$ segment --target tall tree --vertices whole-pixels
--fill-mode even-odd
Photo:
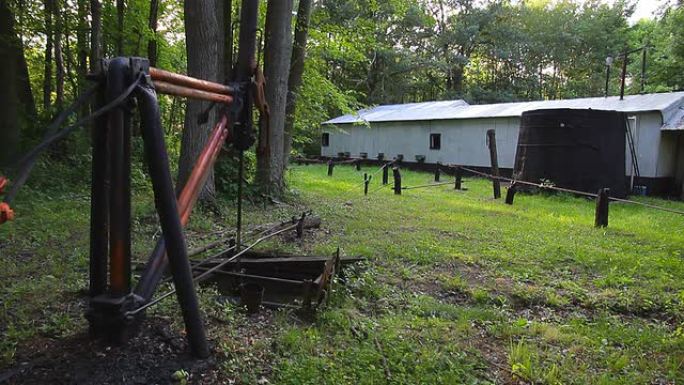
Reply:
[[[291,28],[293,4],[293,0],[269,0],[267,10],[265,28],[264,67],[264,74],[266,81],[266,98],[270,109],[269,130],[260,130],[257,154],[257,178],[260,185],[269,194],[278,195],[282,194],[284,167],[283,158],[285,117],[287,97],[290,61],[292,46],[292,33]]]
[[[53,17],[55,6],[54,4],[55,0],[44,0],[44,25],[46,37],[43,85],[43,111],[49,111],[51,107],[52,86],[53,52],[53,36],[54,31],[53,24]]]
[[[20,147],[22,115],[33,115],[35,107],[28,83],[27,70],[21,41],[16,33],[13,13],[8,0],[0,0],[0,60],[3,64],[0,70],[0,94],[0,138],[2,138],[2,151],[0,151],[0,166],[7,165],[14,161]]]
[[[100,70],[100,61],[103,55],[102,50],[102,5],[100,0],[90,0],[91,16],[90,62],[90,70],[95,72]]]
[[[150,9],[148,21],[148,26],[152,33],[152,35],[148,42],[147,53],[149,61],[151,66],[156,66],[157,60],[157,28],[158,24],[159,4],[159,0],[150,0]]]
[[[54,42],[54,55],[56,72],[55,81],[56,98],[55,103],[57,110],[61,111],[64,104],[65,70],[65,66],[62,45],[62,39],[64,32],[64,22],[62,14],[62,5],[60,0],[53,0],[53,16],[55,21]]]
[[[86,77],[88,70],[88,51],[87,44],[88,16],[88,7],[87,0],[77,0],[77,14],[78,20],[76,38],[77,54],[78,90],[79,94],[85,91],[86,86]],[[82,116],[86,115],[88,107],[85,104],[81,112]]]
[[[187,71],[189,76],[217,82],[223,82],[223,64],[221,60],[223,48],[223,33],[220,29],[219,16],[219,0],[205,0],[201,1],[184,1],[187,60]],[[181,143],[181,152],[180,156],[178,186],[184,185],[199,154],[207,141],[210,130],[209,125],[213,125],[218,119],[218,108],[214,108],[207,123],[198,123],[198,116],[208,107],[210,103],[194,100],[188,100],[186,104],[185,123]],[[212,200],[215,192],[214,179],[212,170],[200,195],[200,200]]]
[[[117,22],[116,48],[116,56],[123,56],[124,52],[124,29],[125,7],[126,5],[125,0],[116,0]]]
[[[283,164],[287,165],[292,146],[297,97],[301,87],[306,55],[306,49],[312,4],[312,0],[300,0],[298,8],[294,39],[290,64],[290,71],[288,81],[288,89],[286,107],[286,118],[284,130]]]

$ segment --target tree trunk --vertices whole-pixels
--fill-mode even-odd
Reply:
[[[297,96],[301,87],[306,54],[306,48],[308,36],[309,21],[311,13],[312,4],[312,0],[300,0],[297,15],[292,55],[290,66],[290,72],[288,82],[288,88],[286,112],[286,118],[284,132],[283,163],[287,167],[292,146],[292,140],[295,117]]]
[[[156,35],[158,23],[159,1],[157,0],[150,0],[150,10],[148,22],[148,26],[152,32],[153,36],[148,42],[147,53],[149,61],[151,66],[156,66],[157,62],[157,37]]]
[[[124,38],[124,22],[125,4],[125,0],[117,0],[116,3],[117,19],[117,23],[116,48],[117,56],[123,56],[124,52],[124,46],[123,42]]]
[[[54,55],[56,70],[56,85],[55,89],[56,93],[56,99],[55,104],[59,112],[63,109],[64,99],[65,69],[62,46],[62,41],[64,21],[61,14],[61,1],[57,0],[53,3],[53,16],[55,21],[54,44]]]
[[[44,14],[45,20],[44,24],[46,36],[46,43],[44,65],[43,92],[43,110],[46,112],[50,110],[51,106],[52,80],[52,70],[53,62],[52,64],[53,44],[53,26],[52,19],[55,0],[44,0]]]
[[[292,46],[291,25],[293,0],[272,0],[268,2],[265,28],[264,73],[266,81],[266,99],[270,108],[270,126],[268,130],[261,130],[259,135],[257,171],[257,178],[260,185],[267,193],[278,196],[282,193],[284,168],[283,159],[284,126],[288,86],[287,86]]]
[[[100,70],[101,65],[100,61],[102,57],[102,6],[100,0],[90,0],[91,14],[91,24],[90,69],[91,71],[96,72]]]
[[[224,73],[226,79],[232,79],[233,53],[233,39],[232,16],[232,0],[223,0],[223,29],[225,33],[224,36],[224,58],[225,56]]]
[[[77,58],[78,62],[77,66],[78,80],[78,93],[80,94],[84,92],[87,87],[87,82],[86,77],[88,69],[88,59],[87,38],[88,22],[87,18],[88,14],[88,7],[87,0],[77,0],[77,6],[78,24],[76,36],[77,38]],[[87,104],[84,104],[79,113],[82,117],[88,115],[88,108]]]
[[[20,52],[21,47],[14,30],[14,19],[7,0],[0,0],[0,59],[4,65],[0,69],[0,82],[4,85],[0,89],[0,137],[3,145],[0,154],[0,166],[10,165],[15,160],[20,143],[20,128],[19,111],[20,107],[18,97],[17,78],[19,74],[18,67],[19,61],[17,56]]]
[[[207,80],[221,82],[223,81],[223,63],[220,58],[223,48],[223,40],[219,22],[219,0],[205,0],[201,1],[188,1],[184,2],[188,75],[194,77]],[[207,140],[211,127],[218,119],[219,108],[214,108],[207,123],[198,125],[197,118],[209,105],[209,103],[196,100],[188,100],[186,106],[185,121],[181,144],[181,152],[179,164],[179,173],[177,189],[184,185],[196,160]],[[200,200],[213,200],[215,190],[213,174],[212,170],[200,195]]]

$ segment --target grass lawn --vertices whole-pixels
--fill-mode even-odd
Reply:
[[[513,207],[491,199],[491,184],[485,180],[466,178],[467,191],[455,191],[451,185],[405,191],[396,197],[389,188],[379,188],[380,174],[375,174],[368,198],[362,195],[362,173],[349,166],[336,166],[333,177],[326,177],[326,166],[294,166],[289,170],[290,204],[274,207],[247,205],[247,222],[260,223],[310,208],[323,218],[323,227],[301,244],[275,239],[262,247],[329,255],[339,246],[346,255],[364,255],[369,261],[353,270],[346,285],[337,285],[328,307],[312,320],[303,321],[285,311],[273,313],[268,328],[250,332],[250,320],[240,310],[217,303],[215,290],[204,288],[201,295],[211,335],[219,350],[219,364],[226,377],[241,383],[255,383],[265,376],[273,384],[474,384],[505,383],[584,384],[684,384],[684,216],[611,202],[609,228],[593,228],[594,201],[563,195],[517,195]],[[26,346],[38,338],[65,338],[84,329],[82,290],[87,285],[88,191],[52,194],[33,187],[16,203],[17,221],[0,227],[0,367],[13,364]],[[135,256],[142,260],[153,243],[156,226],[149,191],[143,186],[135,205]],[[233,223],[233,207],[226,204],[219,215],[207,211],[195,215],[187,234],[191,244],[202,244]],[[166,318],[181,328],[177,307],[171,299],[149,313]],[[431,174],[403,171],[405,186],[429,183]],[[652,203],[684,210],[684,203],[641,198]],[[239,343],[251,332],[250,346]]]

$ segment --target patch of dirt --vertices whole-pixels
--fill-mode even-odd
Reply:
[[[179,370],[185,370],[189,375],[188,384],[217,384],[219,373],[214,359],[198,360],[190,356],[186,340],[179,332],[170,328],[167,320],[157,319],[148,319],[140,326],[140,332],[125,345],[110,347],[102,345],[92,340],[85,333],[66,338],[33,340],[30,346],[23,346],[16,360],[17,366],[0,373],[0,383],[6,380],[8,384],[76,384],[83,385],[132,384],[175,384],[172,375]]]

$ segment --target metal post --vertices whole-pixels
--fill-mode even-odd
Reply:
[[[458,190],[462,190],[462,172],[459,166],[456,166],[455,169],[455,184],[454,189]]]
[[[244,151],[239,151],[238,179],[237,204],[236,227],[236,247],[235,252],[239,252],[242,245],[241,241],[242,229],[242,211],[243,189],[244,167]]]
[[[92,161],[90,238],[89,297],[94,297],[105,293],[107,285],[107,266],[109,229],[108,204],[109,185],[108,178],[108,165],[109,153],[107,144],[108,128],[108,122],[107,115],[103,115],[96,120],[91,132],[92,138]],[[98,109],[106,103],[106,97],[104,81],[104,74],[102,74],[102,83],[99,87],[96,98],[96,108]]]
[[[507,194],[505,199],[505,203],[509,205],[513,205],[515,195],[517,191],[517,185],[514,181],[509,187],[507,191]]]
[[[621,76],[620,101],[624,99],[625,84],[628,59],[628,54],[626,51],[623,55],[622,71]]]
[[[595,222],[595,227],[608,227],[609,202],[609,188],[603,188],[598,191],[596,199]]]
[[[492,181],[493,185],[493,191],[494,199],[499,199],[501,196],[500,182],[498,178],[499,174],[498,162],[496,141],[494,128],[487,131],[488,144],[490,152],[491,168],[491,173],[494,177]]]
[[[396,167],[393,167],[394,187],[394,193],[397,195],[401,195],[402,186],[400,170],[398,166],[394,166]]]
[[[361,161],[359,160],[357,160],[353,163],[355,163],[356,170],[359,171],[361,170]]]
[[[332,176],[333,174],[334,164],[332,160],[328,160],[327,165],[328,165],[327,174],[328,176]]]
[[[387,185],[388,183],[389,165],[388,163],[384,165],[382,169],[382,185]]]
[[[197,357],[203,358],[210,355],[203,323],[199,309],[199,303],[195,292],[190,264],[187,255],[187,250],[170,171],[169,161],[160,120],[159,109],[155,92],[150,86],[138,86],[137,94],[140,105],[144,145],[158,213],[177,296],[181,308],[192,353]]]
[[[609,93],[609,87],[610,69],[610,65],[606,65],[606,74],[605,87],[605,91],[604,93],[605,97],[608,97]]]
[[[110,231],[109,258],[109,289],[112,296],[125,296],[130,292],[131,272],[131,225],[130,158],[130,114],[127,109],[128,105],[124,103],[109,113],[109,137],[111,186],[109,204],[109,227]],[[130,67],[128,58],[119,57],[111,60],[108,65],[107,82],[107,97],[110,101],[115,99],[122,93],[130,82]]]
[[[368,195],[368,189],[370,181],[370,178],[367,173],[364,173],[364,195]]]
[[[440,180],[440,173],[441,173],[439,168],[438,166],[435,170],[434,176],[434,180],[435,182],[439,182]]]
[[[647,52],[647,46],[644,46],[642,50],[641,76],[640,93],[644,93],[645,87],[646,70]]]

